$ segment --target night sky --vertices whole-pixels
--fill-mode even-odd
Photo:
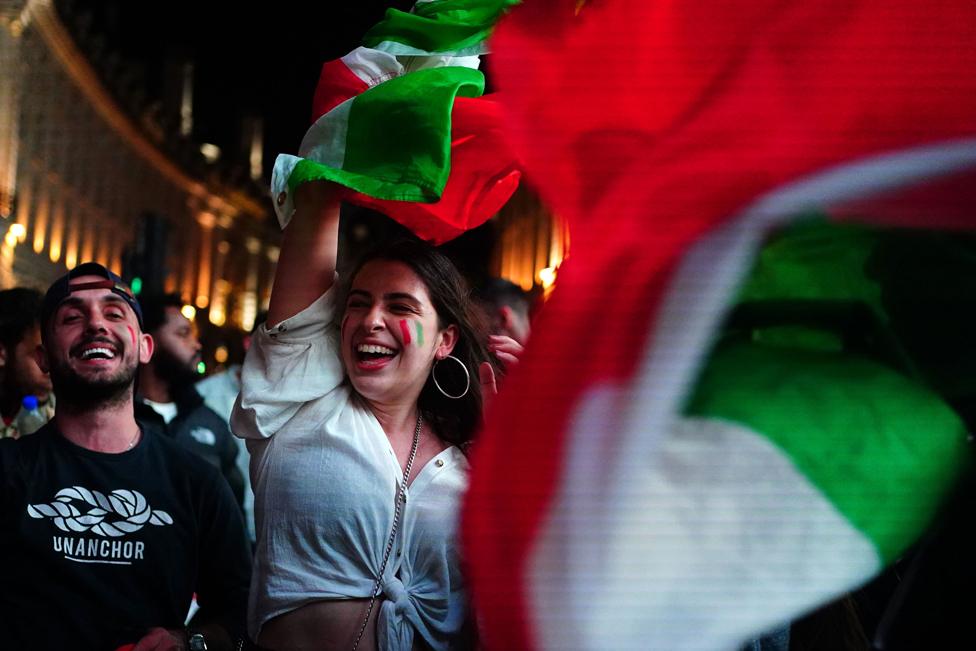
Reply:
[[[135,3],[118,0],[73,0],[74,10],[91,13],[91,32],[104,37],[107,47],[138,67],[149,96],[162,97],[164,60],[168,57],[189,57],[195,62],[194,112],[194,140],[215,143],[225,148],[235,146],[239,140],[239,116],[251,111],[264,117],[266,176],[278,152],[295,152],[309,123],[312,96],[322,62],[342,56],[358,45],[363,34],[383,16],[386,7],[410,8],[412,1],[370,0],[305,2],[281,1],[263,7],[217,0],[194,1],[174,0],[164,3]]]

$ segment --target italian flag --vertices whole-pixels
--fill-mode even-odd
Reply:
[[[976,228],[976,4],[952,2],[925,4],[896,0],[702,3],[622,0],[584,3],[527,2],[502,20],[493,38],[493,72],[521,159],[548,203],[571,224],[574,245],[519,368],[509,375],[476,447],[463,538],[488,649],[730,649],[864,583],[917,539],[965,464],[965,427],[939,395],[905,368],[847,350],[730,336],[728,325],[750,295],[743,282],[757,271],[757,254],[766,240],[813,211],[838,224],[853,220],[891,228]],[[801,299],[822,299],[799,283]]]
[[[303,182],[326,179],[347,187],[346,200],[384,212],[423,238],[439,244],[483,223],[502,207],[517,187],[521,173],[505,134],[498,105],[484,96],[484,75],[478,70],[485,37],[510,1],[439,0],[419,3],[412,14],[392,10],[367,36],[367,45],[323,66],[313,102],[313,123],[302,142],[297,156],[280,155],[273,170],[272,191],[279,220],[284,228],[293,213],[292,192]]]

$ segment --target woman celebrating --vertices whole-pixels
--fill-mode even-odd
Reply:
[[[455,645],[466,615],[456,538],[459,503],[467,482],[468,464],[458,445],[469,441],[481,418],[482,386],[472,373],[477,368],[493,389],[487,353],[470,317],[463,281],[449,260],[419,241],[398,243],[368,257],[351,275],[351,282],[337,303],[335,281],[339,212],[338,189],[324,181],[300,185],[295,195],[296,213],[285,231],[266,327],[259,329],[243,367],[241,394],[232,419],[235,434],[248,439],[255,496],[257,546],[249,609],[249,635],[264,649],[445,649]],[[522,347],[508,338],[490,338],[488,348],[503,362],[514,362]]]

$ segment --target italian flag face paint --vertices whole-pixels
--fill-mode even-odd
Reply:
[[[414,343],[419,347],[424,346],[423,325],[418,321],[402,319],[399,324],[405,346]]]

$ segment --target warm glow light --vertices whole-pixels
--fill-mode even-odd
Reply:
[[[220,158],[221,150],[217,145],[210,143],[204,143],[200,145],[200,152],[209,163],[215,163]]]
[[[255,292],[248,292],[243,295],[241,303],[241,326],[245,331],[249,332],[253,329],[255,320],[257,315],[257,297]]]
[[[18,242],[18,239],[12,232],[8,231],[4,238],[4,245],[11,248],[15,247]]]
[[[219,327],[223,326],[226,322],[227,318],[227,314],[226,310],[227,306],[226,298],[230,288],[230,283],[224,279],[219,279],[214,284],[213,293],[210,303],[209,318],[210,322]]]
[[[209,319],[211,323],[219,327],[224,325],[226,321],[226,316],[224,310],[220,307],[213,305],[209,313]]]
[[[122,267],[121,257],[123,244],[120,238],[116,236],[111,244],[110,257],[110,263],[109,267],[112,272],[118,275],[121,275]]]
[[[262,123],[256,120],[253,125],[253,130],[251,136],[251,143],[249,157],[250,175],[253,180],[259,180],[263,172],[263,140]]]
[[[181,314],[186,318],[191,321],[193,321],[196,315],[196,309],[191,305],[187,304],[182,306],[181,310]]]
[[[8,232],[8,235],[11,235],[16,238],[18,242],[22,242],[26,235],[26,229],[24,225],[19,223],[15,223],[10,225]]]
[[[212,243],[213,229],[217,218],[211,213],[202,211],[195,215],[200,226],[199,235],[199,265],[197,272],[196,306],[201,309],[206,307],[210,302],[211,275],[212,269]]]
[[[229,355],[227,347],[222,345],[217,348],[214,353],[214,358],[217,363],[222,364],[227,361]]]
[[[52,262],[58,262],[61,258],[64,233],[63,209],[57,205],[50,207],[53,214],[51,223],[51,227],[49,243],[49,257]]]
[[[104,266],[109,267],[109,254],[111,239],[111,234],[107,232],[103,232],[99,238],[99,242],[96,255],[96,261]]]
[[[93,221],[89,221],[83,229],[81,240],[80,252],[79,256],[82,261],[90,261],[94,259],[94,253],[96,237],[96,233]]]
[[[539,271],[538,275],[544,289],[549,289],[554,284],[556,277],[556,267],[548,267]]]

